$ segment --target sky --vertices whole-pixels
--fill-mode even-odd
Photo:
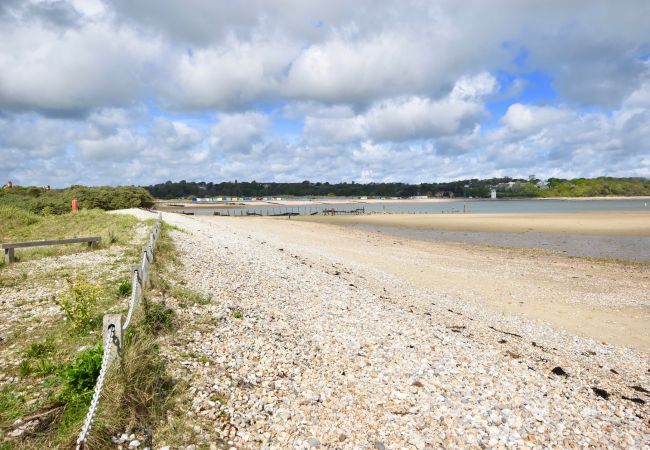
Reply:
[[[499,176],[528,177],[650,176],[650,1],[499,0],[356,1],[252,0],[242,2],[203,0],[0,0],[0,180],[22,185],[144,185],[172,180],[239,181],[428,182]]]

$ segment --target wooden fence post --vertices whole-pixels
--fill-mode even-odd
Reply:
[[[14,262],[15,260],[14,248],[7,248],[5,249],[4,250],[4,261],[6,265],[7,265]]]
[[[109,365],[116,357],[119,363],[122,357],[123,349],[122,317],[120,314],[106,314],[103,318],[103,339],[105,343],[111,324],[114,328],[114,333],[112,341],[109,347],[104,349],[105,352],[110,350]]]

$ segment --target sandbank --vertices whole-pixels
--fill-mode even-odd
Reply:
[[[578,213],[500,214],[382,214],[343,216],[298,216],[294,220],[341,225],[361,224],[419,229],[478,232],[512,232],[516,233],[537,232],[589,235],[630,236],[650,237],[650,212],[582,212]]]

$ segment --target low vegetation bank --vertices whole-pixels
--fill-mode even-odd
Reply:
[[[64,189],[50,189],[35,187],[16,187],[0,190],[0,207],[11,206],[33,213],[45,215],[70,213],[72,200],[76,198],[80,209],[93,209],[112,210],[139,207],[150,208],[153,204],[153,199],[147,190],[139,187],[130,186],[108,187],[110,186],[96,187],[74,186]]]

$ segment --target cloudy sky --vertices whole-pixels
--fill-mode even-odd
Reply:
[[[0,0],[0,178],[24,185],[114,184],[148,184],[167,180],[348,181],[396,181],[419,182],[502,175],[550,177],[599,176],[650,176],[650,1],[555,0],[327,1],[103,0],[38,1]]]

